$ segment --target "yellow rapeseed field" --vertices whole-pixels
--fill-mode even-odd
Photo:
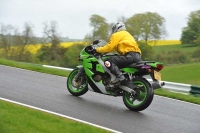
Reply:
[[[168,45],[181,44],[180,40],[159,40],[155,42],[153,41],[148,41],[148,44],[152,46],[157,46]]]
[[[36,54],[37,53],[40,48],[41,48],[42,44],[38,44],[34,45],[28,45],[27,50],[31,52],[29,53]],[[83,44],[83,42],[63,42],[59,45],[62,47],[66,47],[65,48],[72,46],[74,44]],[[49,45],[50,47],[50,44],[44,44],[48,46]]]
[[[156,44],[154,41],[148,41],[148,44],[152,46],[157,46],[168,45],[181,44],[180,40],[158,40],[157,42],[156,40]],[[41,48],[42,44],[33,44],[35,45],[29,44],[31,45],[26,46],[26,48],[30,53],[35,54],[37,53],[40,48]],[[74,44],[85,44],[82,42],[62,42],[60,45],[63,47],[67,48],[68,47],[72,46]],[[0,49],[1,54],[3,51],[3,49]],[[50,44],[46,44],[44,45],[49,45],[50,47]]]

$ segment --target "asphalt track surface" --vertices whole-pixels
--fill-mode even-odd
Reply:
[[[67,78],[56,76],[14,68],[0,65],[0,97],[8,99],[33,106],[58,113],[72,117],[95,124],[125,133],[200,133],[200,106],[193,104],[157,96],[155,96],[152,103],[146,110],[139,112],[133,112],[127,109],[123,103],[122,97],[115,97],[99,94],[89,91],[84,95],[80,97],[75,97],[71,95],[68,91],[66,86],[66,82]]]

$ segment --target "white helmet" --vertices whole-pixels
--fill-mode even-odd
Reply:
[[[121,30],[126,30],[125,24],[123,22],[119,22],[115,24],[112,26],[112,34]]]

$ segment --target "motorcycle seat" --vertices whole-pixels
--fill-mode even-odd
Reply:
[[[128,67],[132,67],[144,65],[147,63],[154,63],[156,61],[138,61],[140,62],[130,64],[129,66],[128,64]]]

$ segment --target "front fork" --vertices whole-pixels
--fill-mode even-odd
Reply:
[[[78,72],[75,78],[75,82],[78,82],[81,76],[82,77],[84,73],[84,68],[82,67],[81,66],[78,70]]]

